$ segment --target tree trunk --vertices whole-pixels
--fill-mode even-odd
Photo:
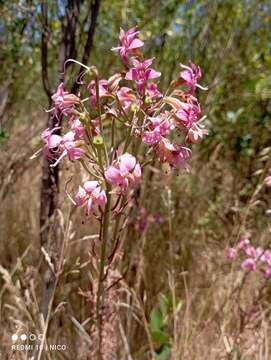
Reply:
[[[46,248],[52,262],[57,270],[58,251],[61,240],[61,233],[56,215],[58,203],[59,183],[59,166],[51,167],[49,162],[45,157],[43,161],[40,206],[40,240],[41,246]],[[83,1],[77,0],[68,0],[65,10],[65,18],[62,24],[62,39],[59,50],[58,59],[58,72],[56,76],[57,80],[56,85],[58,86],[65,78],[64,69],[65,61],[70,58],[75,58],[77,54],[76,47],[76,30],[79,22],[80,6]],[[43,87],[48,97],[49,109],[52,105],[51,98],[52,92],[49,85],[47,56],[48,42],[48,6],[47,1],[42,1],[41,5],[43,22],[42,20],[41,58]],[[82,58],[82,62],[87,63],[90,55],[93,44],[93,39],[97,23],[98,14],[101,0],[94,0],[91,4],[91,21],[88,32],[88,35]],[[48,305],[53,291],[55,276],[47,265],[44,274],[44,287],[42,297],[42,312],[45,320],[47,318],[48,312]],[[47,127],[51,129],[61,125],[62,119],[61,114],[56,115],[48,115]],[[78,91],[76,81],[71,89],[74,93]],[[60,135],[60,129],[54,132]]]

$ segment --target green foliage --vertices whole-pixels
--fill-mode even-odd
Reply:
[[[4,144],[8,139],[8,134],[4,131],[0,131],[0,145]]]
[[[238,347],[234,347],[230,354],[230,359],[233,360],[252,360],[255,358],[252,356],[248,355],[242,356],[241,351]]]
[[[159,354],[156,354],[156,360],[169,360],[170,358],[171,350],[169,346],[164,346],[162,350]]]
[[[122,1],[118,0],[112,1],[106,0],[102,2],[93,50],[90,60],[90,64],[99,64],[105,78],[116,69],[116,55],[108,50],[105,57],[99,55],[117,43],[119,27],[127,28],[137,24],[146,43],[147,55],[156,57],[156,67],[165,74],[160,84],[163,88],[175,74],[180,59],[185,63],[190,59],[201,65],[203,72],[202,84],[209,84],[211,89],[208,95],[209,125],[212,130],[212,136],[204,143],[211,148],[219,142],[228,148],[225,155],[230,161],[234,156],[251,157],[257,152],[259,141],[268,142],[268,136],[258,136],[263,128],[268,129],[270,121],[270,70],[267,65],[270,61],[270,42],[268,28],[271,11],[269,2],[252,0],[238,2],[231,0],[212,2],[204,0],[187,2],[174,0],[165,1],[143,1],[137,2],[133,0]],[[46,105],[47,102],[43,93],[40,80],[40,52],[41,18],[39,2],[32,0],[22,6],[19,1],[5,2],[1,10],[3,18],[1,64],[6,70],[0,79],[3,83],[10,78],[10,105],[20,112],[26,111],[25,93],[29,99],[27,106]],[[55,2],[49,2],[49,75],[51,86],[55,87],[56,58],[61,38],[61,24],[65,2],[62,9],[57,8]],[[81,26],[77,40],[77,60],[80,60],[87,34],[87,26]],[[80,20],[83,25],[89,10],[89,1],[82,2]],[[74,65],[70,70],[74,75],[78,70]]]
[[[183,303],[181,299],[176,299],[176,303],[174,306],[172,296],[161,293],[158,296],[159,308],[153,308],[150,314],[150,330],[152,338],[157,347],[156,354],[156,360],[165,360],[169,359],[171,348],[170,322],[171,317],[176,315],[181,309]]]
[[[158,347],[156,359],[162,360],[167,359],[170,353],[170,338],[166,328],[166,324],[168,317],[169,305],[169,301],[167,297],[163,294],[159,294],[159,309],[153,308],[150,314],[150,330],[152,338],[155,343]]]
[[[161,313],[160,310],[153,309],[151,312],[150,317],[150,324],[151,332],[153,333],[160,330],[162,328],[163,324],[163,318]]]

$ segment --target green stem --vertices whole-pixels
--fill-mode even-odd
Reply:
[[[121,218],[121,214],[118,214],[117,218],[116,218],[113,234],[112,245],[112,249],[114,249],[116,245],[118,232],[119,231],[119,227]],[[120,210],[123,207],[126,200],[126,197],[122,195],[122,197],[120,205]]]
[[[133,131],[131,126],[131,129],[129,133],[127,135],[123,150],[123,153],[125,153],[129,146],[131,142],[132,132]]]
[[[111,131],[111,152],[113,152],[115,141],[115,120],[116,119],[112,118]],[[112,154],[111,155],[112,157]]]
[[[102,119],[101,112],[101,107],[99,95],[99,81],[98,77],[95,78],[96,92],[96,98],[98,111],[99,119],[100,135],[102,136],[103,140],[103,145],[106,161],[107,167],[109,164],[109,160],[107,150],[105,143],[105,139],[104,135]]]
[[[100,310],[102,307],[104,288],[104,283],[103,285],[105,272],[107,249],[108,236],[109,232],[110,214],[111,200],[111,186],[108,186],[106,191],[107,201],[104,212],[102,222],[102,241],[100,253],[100,266],[99,271],[98,288],[97,292],[96,311],[96,317],[98,321],[99,341],[99,354],[101,354],[102,334],[102,320]]]
[[[93,140],[91,134],[91,129],[89,124],[88,122],[85,126],[86,134],[87,134],[87,138],[92,149],[95,155],[97,154],[96,149],[93,143]]]
[[[104,168],[102,159],[101,148],[100,146],[97,146],[97,150],[98,160],[99,165],[103,173],[104,173]]]
[[[100,181],[103,180],[103,179],[95,174],[90,170],[89,169],[85,163],[83,159],[81,159],[79,160],[81,164],[88,174],[92,176],[98,180]]]

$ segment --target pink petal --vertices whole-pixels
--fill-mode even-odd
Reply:
[[[185,70],[180,73],[180,77],[190,84],[191,83],[193,83],[193,77],[192,72],[188,70]]]
[[[142,141],[146,144],[151,146],[156,144],[160,141],[161,137],[161,134],[159,132],[155,131],[147,131],[143,133],[142,137]]]
[[[82,186],[79,186],[77,194],[75,196],[75,201],[78,206],[82,205],[85,202],[86,192]]]
[[[242,269],[247,272],[252,272],[256,271],[256,264],[255,260],[251,258],[248,258],[244,260],[241,264]]]
[[[110,184],[115,185],[120,185],[123,181],[123,179],[120,173],[120,171],[113,166],[111,166],[105,170],[105,174],[104,174],[106,179]]]
[[[68,144],[68,146],[66,146],[66,150],[70,161],[74,161],[80,159],[84,154],[85,153],[84,150],[78,147],[74,147],[76,146],[73,144]]]
[[[154,59],[155,58],[149,58],[151,59],[146,59],[143,63],[144,67],[147,68],[153,63]]]
[[[54,135],[49,136],[47,140],[47,144],[49,148],[54,148],[59,146],[62,140],[61,136],[57,135],[52,134]]]
[[[134,57],[133,57],[131,61],[132,61],[132,65],[136,68],[139,68],[141,66],[141,62]]]
[[[143,46],[144,46],[144,44],[141,40],[137,39],[134,39],[131,43],[129,47],[131,49],[139,48]]]
[[[135,180],[138,181],[141,177],[141,173],[142,175],[141,170],[141,168],[139,164],[136,164],[135,169],[134,167],[133,175],[135,176]]]
[[[133,170],[136,164],[136,158],[130,154],[126,153],[119,158],[120,166],[120,173],[124,173],[128,171],[129,172]]]
[[[236,256],[236,250],[234,248],[230,247],[227,249],[227,258],[231,260],[235,258]]]
[[[90,194],[95,190],[93,189],[96,189],[99,185],[98,181],[86,181],[83,186],[86,192]]]
[[[106,204],[107,200],[106,196],[105,191],[101,191],[97,198],[97,201],[98,205],[103,207]]]
[[[72,131],[70,131],[66,133],[63,137],[63,141],[66,142],[70,142],[74,141],[75,133]]]
[[[126,74],[125,79],[128,80],[136,80],[137,76],[137,75],[134,69],[133,68],[129,70]]]
[[[157,78],[161,76],[161,73],[156,71],[153,69],[148,69],[148,73],[147,77],[148,79]]]
[[[93,205],[93,201],[90,197],[87,202],[87,215],[88,217],[91,213],[91,212]]]

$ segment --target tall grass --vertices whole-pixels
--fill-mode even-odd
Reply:
[[[131,220],[123,236],[126,255],[122,261],[121,274],[112,271],[107,281],[113,289],[105,300],[103,320],[106,325],[104,329],[105,359],[173,359],[253,359],[270,360],[270,284],[257,274],[245,275],[237,264],[230,263],[226,258],[226,250],[229,244],[235,244],[241,232],[249,230],[255,244],[268,246],[270,234],[269,220],[266,211],[269,205],[269,193],[262,183],[268,167],[268,157],[262,154],[252,160],[253,173],[249,176],[250,186],[224,158],[224,148],[218,145],[207,157],[199,150],[192,162],[189,175],[169,173],[165,168],[148,170],[135,208],[139,211],[144,206],[143,218],[159,213],[161,220],[160,226],[151,221],[147,228],[141,230],[137,225],[138,213],[131,214]],[[61,261],[58,269],[54,268],[58,280],[54,292],[48,323],[43,323],[41,315],[41,303],[44,269],[56,264],[50,264],[50,258],[46,256],[48,249],[41,251],[39,246],[38,205],[40,182],[40,167],[38,163],[27,163],[21,168],[22,155],[31,154],[33,146],[29,141],[25,154],[20,151],[20,138],[26,131],[31,139],[39,129],[28,129],[23,120],[1,154],[1,177],[11,180],[2,193],[0,221],[1,242],[0,247],[1,278],[0,303],[1,338],[0,345],[1,359],[23,359],[38,358],[40,352],[12,350],[12,334],[43,334],[38,342],[28,340],[30,344],[65,344],[68,349],[61,351],[43,351],[42,359],[95,359],[96,338],[91,321],[93,310],[93,283],[90,270],[95,269],[95,252],[98,246],[96,223],[89,220],[82,220],[80,212],[69,211],[69,206],[63,196],[58,214],[61,226],[62,240],[60,247]],[[72,175],[80,182],[80,172],[66,163],[62,165],[62,183]],[[155,325],[159,327],[160,337],[155,334]],[[161,298],[167,305],[161,311]],[[15,165],[9,166],[11,159]],[[16,344],[22,344],[20,338]]]

